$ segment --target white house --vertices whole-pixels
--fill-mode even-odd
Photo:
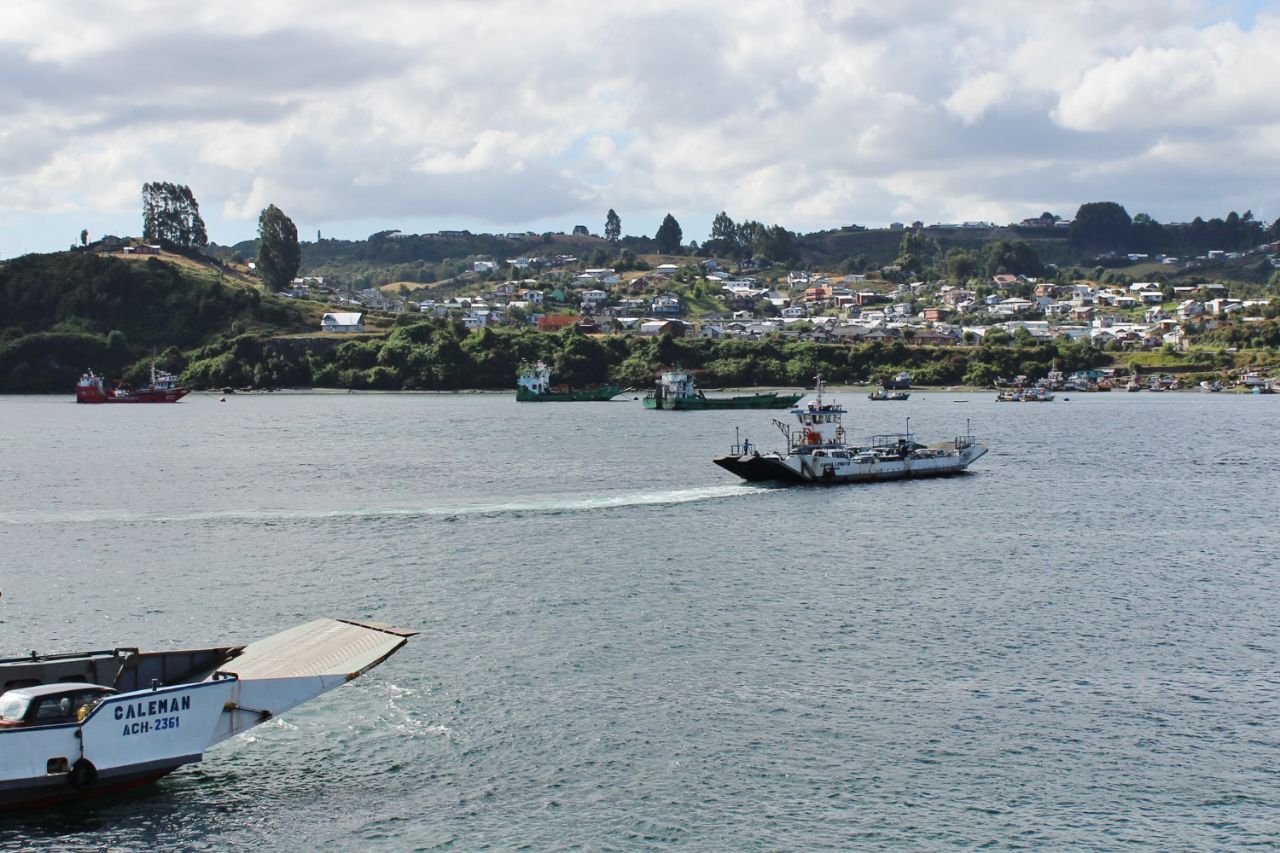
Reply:
[[[364,332],[363,313],[343,312],[325,313],[322,318],[321,325],[321,331],[340,332]]]

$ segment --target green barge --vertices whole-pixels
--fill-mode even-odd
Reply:
[[[701,391],[695,388],[692,376],[684,371],[670,371],[663,374],[656,384],[655,390],[646,395],[642,403],[646,409],[661,410],[720,410],[743,409],[778,409],[789,408],[800,400],[804,393],[790,393],[773,391],[725,397],[708,397]]]

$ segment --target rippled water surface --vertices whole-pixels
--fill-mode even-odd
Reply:
[[[1280,845],[1280,579],[1276,509],[1279,396],[1082,394],[1040,405],[995,404],[994,394],[914,393],[907,403],[875,403],[848,391],[852,434],[899,431],[908,415],[919,439],[948,439],[971,423],[992,451],[962,478],[788,490],[744,485],[710,463],[741,431],[759,446],[775,444],[770,412],[647,412],[638,404],[517,404],[507,395],[336,395],[192,396],[175,406],[78,406],[62,398],[0,398],[0,654],[138,645],[167,648],[246,642],[322,614],[385,621],[423,632],[379,669],[229,743],[142,793],[97,804],[0,819],[0,844],[9,849],[672,849],[1237,848]]]

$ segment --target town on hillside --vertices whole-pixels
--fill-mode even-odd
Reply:
[[[732,272],[716,259],[673,259],[641,272],[622,273],[612,268],[582,268],[573,255],[473,260],[473,275],[490,279],[500,269],[511,276],[499,282],[484,281],[451,296],[430,297],[381,288],[347,291],[326,285],[323,276],[299,276],[280,297],[320,301],[338,310],[324,312],[320,329],[331,332],[362,332],[372,327],[365,315],[415,313],[458,320],[468,329],[527,326],[554,332],[573,325],[581,332],[755,340],[771,335],[822,343],[900,342],[936,346],[974,346],[993,333],[1025,334],[1035,339],[1071,338],[1108,351],[1187,349],[1196,337],[1229,325],[1257,322],[1276,313],[1271,300],[1233,295],[1229,284],[1207,280],[1175,285],[1156,281],[1134,281],[1112,274],[1065,283],[1048,278],[1002,273],[961,285],[942,280],[894,281],[900,271],[890,267],[871,273],[836,275],[793,270],[773,282],[754,275],[749,261]],[[1237,259],[1252,255],[1280,270],[1280,244],[1270,243],[1246,253],[1213,251],[1201,258],[1184,261],[1157,256],[1154,263],[1186,269],[1204,261]],[[1148,260],[1134,255],[1135,265]]]

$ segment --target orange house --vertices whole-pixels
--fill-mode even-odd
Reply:
[[[537,325],[538,331],[549,332],[554,332],[559,331],[568,326],[576,324],[579,320],[579,316],[571,315],[558,314],[560,315],[545,315],[538,319]]]

